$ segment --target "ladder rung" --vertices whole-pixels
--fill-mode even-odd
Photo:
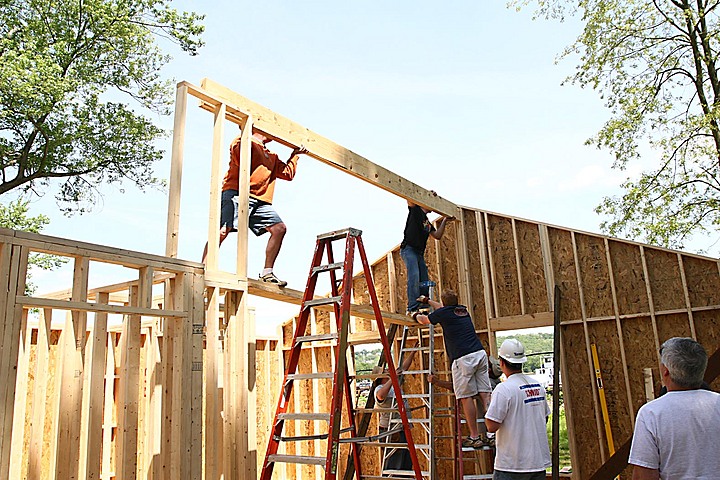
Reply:
[[[350,236],[360,236],[362,232],[361,230],[353,228],[345,228],[347,229],[338,230],[318,235],[317,238],[318,240],[325,239],[334,240],[344,238],[349,235]]]
[[[355,411],[357,413],[376,413],[393,412],[397,412],[398,410],[399,409],[390,407],[386,408],[380,407],[371,408],[367,408],[361,407],[363,408],[356,408]]]
[[[364,447],[378,447],[399,448],[407,448],[407,443],[384,442],[370,441],[372,442],[367,442],[360,444]],[[429,448],[429,444],[415,444],[415,449],[424,449]]]
[[[466,475],[462,476],[463,480],[480,480],[491,479],[493,478],[493,474],[488,474],[472,475],[468,474],[470,475]]]
[[[427,394],[403,394],[402,397],[404,399],[429,399],[431,395]]]
[[[429,351],[429,346],[427,347],[416,347],[404,348],[400,351],[405,352],[410,352],[425,351]]]
[[[338,262],[330,264],[322,265],[321,265],[314,267],[313,266],[312,272],[314,273],[327,272],[325,271],[337,270],[343,268],[344,264],[344,262]]]
[[[326,421],[330,421],[331,417],[330,413],[282,413],[278,415],[278,420],[295,420]]]
[[[414,478],[414,471],[407,471],[410,472],[409,476],[388,476],[366,475],[361,475],[361,479],[366,480],[406,480]],[[421,471],[422,477],[429,477],[429,471]],[[383,472],[386,473],[391,472],[389,469]]]
[[[403,373],[404,375],[423,374],[429,374],[432,372],[428,369],[423,369],[425,370],[412,370],[404,371]]]
[[[278,437],[274,437],[275,440],[288,442],[305,441],[320,440],[324,440],[328,438],[328,434],[318,434],[316,435],[300,436]]]
[[[287,377],[288,380],[297,380],[320,379],[326,379],[334,377],[334,372],[316,372],[318,373],[296,374],[288,374]]]
[[[311,342],[329,340],[338,340],[338,333],[326,333],[328,334],[323,334],[304,336],[299,337],[296,339],[296,343]]]
[[[340,303],[342,296],[335,296],[333,297],[325,297],[311,300],[304,302],[303,307],[304,308],[335,303]]]
[[[391,478],[394,476],[399,476],[402,478],[414,478],[414,470],[392,470],[388,469],[382,471],[382,474],[387,475]],[[429,471],[421,471],[421,475],[425,476],[429,475]]]
[[[268,456],[268,462],[274,462],[291,463],[300,464],[317,465],[324,466],[326,463],[326,457],[299,456],[293,455],[287,455],[275,454]]]

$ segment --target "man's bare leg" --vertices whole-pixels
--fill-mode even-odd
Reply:
[[[265,228],[270,234],[267,245],[266,250],[265,269],[272,269],[281,248],[284,237],[287,229],[285,223],[281,222]]]
[[[219,245],[221,245],[229,233],[229,230],[227,226],[223,226],[220,230],[219,239]],[[203,252],[202,257],[201,263],[205,264],[208,251],[208,243],[206,242]]]
[[[468,427],[472,438],[477,438],[479,435],[477,424],[477,410],[475,405],[475,401],[473,397],[467,397],[460,400],[462,404],[463,410]]]

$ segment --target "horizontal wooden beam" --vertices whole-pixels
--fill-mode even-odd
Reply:
[[[253,126],[266,133],[282,144],[292,147],[303,145],[310,151],[308,155],[326,164],[431,210],[446,215],[458,217],[461,210],[457,205],[439,196],[345,148],[289,119],[282,116],[240,95],[228,88],[205,77],[200,84],[207,97],[224,99],[231,111],[242,112],[246,115],[251,115],[253,119]],[[198,88],[184,82],[180,85],[187,85],[191,94],[195,95]]]
[[[189,313],[180,311],[156,309],[118,305],[99,304],[95,303],[68,301],[18,295],[15,301],[26,309],[33,308],[46,308],[71,311],[102,312],[113,314],[150,316],[155,317],[178,318],[187,318]]]
[[[490,328],[494,331],[503,331],[521,329],[553,326],[554,320],[554,311],[531,314],[491,318],[490,319]]]
[[[281,288],[258,280],[248,279],[248,293],[265,298],[298,305],[302,305],[303,292],[287,288]],[[404,315],[382,311],[381,313],[384,324],[396,324],[406,326],[417,326],[416,322]],[[350,311],[351,315],[356,317],[368,319],[375,319],[374,312],[370,306],[353,304]],[[330,304],[313,307],[324,311],[333,311],[333,307]],[[314,298],[324,298],[319,295]]]

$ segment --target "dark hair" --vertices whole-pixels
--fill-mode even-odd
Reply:
[[[457,294],[453,289],[449,289],[444,291],[441,296],[442,302],[444,306],[453,306],[458,305],[458,299]]]
[[[503,357],[499,357],[499,361],[500,361],[504,362],[508,369],[515,372],[522,372],[523,367],[523,363],[516,363],[510,362],[504,358]]]

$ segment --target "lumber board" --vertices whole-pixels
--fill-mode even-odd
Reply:
[[[7,300],[5,304],[5,317],[0,364],[0,404],[3,413],[0,423],[0,477],[4,477],[9,472],[10,454],[12,443],[12,433],[14,408],[16,388],[17,372],[16,368],[19,358],[20,340],[24,316],[20,307],[12,299],[16,293],[25,290],[28,256],[28,250],[25,246],[12,246],[10,258],[10,266],[8,279],[10,283],[3,289],[3,293],[7,291]]]
[[[541,312],[521,315],[517,315],[504,317],[490,318],[490,328],[494,331],[502,331],[540,327],[548,327],[553,325],[554,319],[554,312],[551,311],[547,312]]]
[[[224,104],[219,104],[214,112],[213,125],[213,135],[211,155],[210,181],[209,198],[208,229],[205,264],[207,270],[218,270],[220,212],[221,208],[222,169],[221,168],[226,108]]]
[[[188,89],[186,85],[178,85],[176,96],[171,154],[171,159],[168,202],[168,211],[166,234],[166,256],[172,258],[177,257],[179,236],[180,212],[182,177],[182,167],[184,156],[185,133]]]
[[[197,262],[168,257],[130,250],[84,242],[63,238],[12,230],[8,231],[13,233],[13,244],[24,245],[34,252],[45,253],[76,257],[88,257],[89,260],[120,265],[134,269],[151,266],[161,271],[176,272],[185,271],[189,269],[201,271],[204,267],[201,263]]]
[[[253,279],[248,279],[248,293],[269,299],[276,300],[298,305],[302,305],[303,292],[285,287],[281,288]],[[395,323],[401,325],[413,326],[418,323],[404,315],[382,311],[383,322],[389,324]],[[352,316],[373,320],[375,319],[375,314],[370,306],[364,305],[352,304],[350,312]],[[324,311],[332,311],[332,305],[322,305],[322,306],[313,307]],[[313,298],[323,298],[320,295]]]
[[[47,308],[71,311],[98,312],[111,313],[124,315],[143,316],[175,318],[188,318],[188,313],[183,311],[169,310],[120,305],[110,305],[87,302],[71,301],[48,299],[36,297],[30,297],[22,295],[17,295],[16,302],[26,308]]]
[[[376,164],[365,158],[315,133],[299,124],[276,113],[263,106],[244,97],[208,78],[201,80],[201,87],[212,96],[224,100],[235,108],[252,117],[254,126],[273,137],[277,141],[289,147],[304,145],[309,151],[308,156],[394,194],[444,215],[458,217],[460,208],[453,203]]]

